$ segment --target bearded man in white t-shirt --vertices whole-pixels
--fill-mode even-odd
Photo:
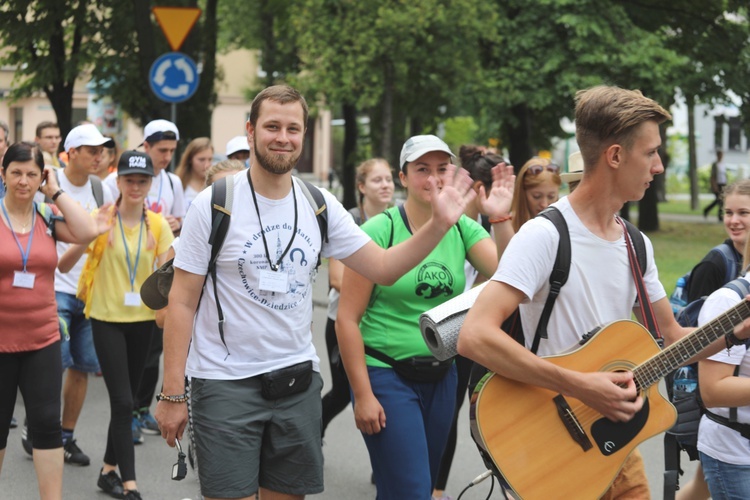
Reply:
[[[188,420],[186,403],[189,399],[202,494],[207,498],[252,498],[260,491],[261,498],[296,499],[323,491],[323,471],[319,360],[312,342],[312,288],[318,254],[336,258],[376,283],[390,284],[422,260],[459,218],[467,202],[473,198],[468,177],[463,173],[443,184],[439,194],[433,197],[433,216],[411,239],[386,250],[376,245],[361,230],[333,195],[321,188],[327,206],[328,240],[322,243],[316,215],[291,173],[301,155],[308,116],[307,102],[293,87],[275,85],[264,90],[254,99],[246,129],[251,151],[251,168],[233,176],[234,202],[228,233],[217,260],[217,287],[225,318],[223,339],[219,334],[217,309],[211,280],[204,286],[211,249],[207,242],[211,226],[211,190],[205,190],[193,201],[181,234],[164,333],[164,387],[155,414],[163,435],[171,447],[182,435]],[[191,395],[185,394],[185,375],[191,377]],[[436,178],[430,178],[431,189],[437,189]],[[296,375],[282,377],[288,369]]]
[[[642,323],[639,309],[635,308],[636,287],[621,226],[615,217],[624,203],[641,199],[655,177],[664,170],[658,151],[661,146],[659,125],[672,117],[665,109],[639,92],[605,85],[577,92],[575,113],[576,137],[584,162],[582,181],[573,193],[555,203],[568,225],[571,245],[571,263],[569,276],[556,301],[549,320],[546,339],[540,340],[538,355],[560,354],[577,345],[584,334],[614,321],[630,319],[633,311]],[[549,282],[560,237],[552,222],[543,218],[535,218],[523,225],[505,250],[497,271],[468,313],[458,338],[458,352],[504,377],[578,400],[613,422],[629,422],[644,408],[644,399],[630,370],[582,372],[538,357],[503,332],[500,326],[519,305],[527,347],[531,347],[550,287]],[[641,456],[637,450],[628,456],[607,491],[585,492],[582,482],[570,482],[570,477],[560,478],[580,495],[605,498],[649,498],[650,494]],[[677,325],[663,287],[659,281],[650,240],[644,236],[647,258],[643,279],[655,318],[667,347],[693,330]],[[548,471],[540,465],[537,485],[550,484]],[[704,351],[702,357],[725,346],[722,338]],[[750,320],[736,330],[743,338],[750,336]],[[567,496],[563,491],[553,491],[551,496]],[[592,453],[600,454],[595,445]]]

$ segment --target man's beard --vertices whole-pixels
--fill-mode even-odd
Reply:
[[[265,170],[270,173],[278,175],[282,175],[292,170],[296,165],[301,154],[300,150],[296,155],[278,155],[271,152],[262,153],[258,148],[254,137],[253,139],[253,153],[254,153],[259,165]]]

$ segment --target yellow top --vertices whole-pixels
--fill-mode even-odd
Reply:
[[[131,288],[127,255],[129,254],[131,268],[135,265],[139,244],[140,224],[130,227],[120,224],[119,220],[115,219],[112,244],[108,244],[109,232],[102,235],[91,243],[88,250],[90,254],[101,253],[101,258],[97,259],[93,254],[88,259],[98,263],[90,276],[90,289],[86,298],[80,297],[81,287],[88,274],[84,268],[79,285],[79,296],[86,304],[87,317],[109,322],[126,323],[152,320],[156,317],[154,311],[145,306],[140,299],[140,286],[154,270],[157,256],[166,253],[174,239],[168,223],[160,214],[149,211],[147,213],[151,231],[156,242],[156,248],[147,249],[148,238],[145,223],[141,234],[140,251],[136,269],[134,282]],[[129,293],[137,294],[137,306],[125,305]],[[127,243],[127,254],[122,236],[124,232]]]

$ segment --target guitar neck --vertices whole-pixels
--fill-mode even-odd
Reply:
[[[649,387],[699,353],[711,344],[733,330],[735,326],[750,316],[750,304],[744,299],[739,303],[677,342],[671,345],[633,370],[636,384],[640,389]]]

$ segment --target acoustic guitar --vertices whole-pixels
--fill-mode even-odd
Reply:
[[[744,300],[737,305],[664,350],[660,350],[650,333],[638,323],[628,320],[617,321],[606,325],[581,346],[568,353],[544,358],[558,366],[584,372],[603,371],[632,371],[637,389],[644,400],[643,408],[628,422],[613,422],[580,401],[545,389],[511,380],[494,373],[487,374],[477,386],[473,394],[470,414],[472,434],[483,455],[492,462],[507,484],[520,498],[533,500],[557,498],[596,499],[606,492],[632,450],[645,440],[669,429],[675,423],[676,411],[672,405],[658,390],[658,381],[730,331],[744,319],[750,317],[750,305]]]

